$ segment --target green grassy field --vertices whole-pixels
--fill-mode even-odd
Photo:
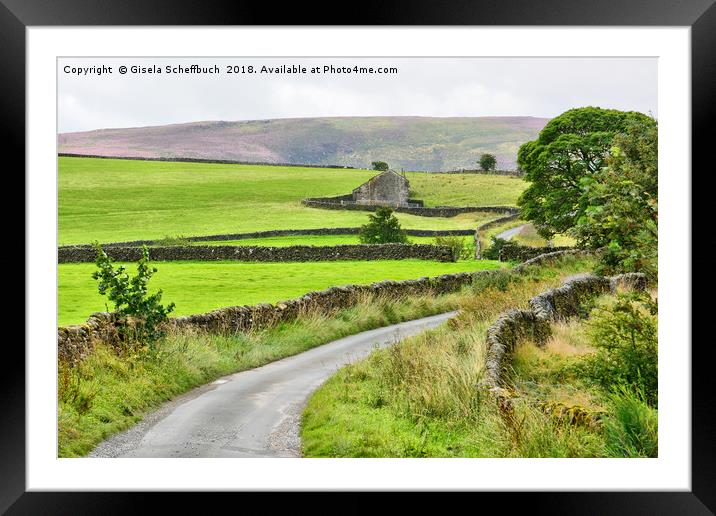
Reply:
[[[262,230],[331,227],[356,227],[366,223],[367,213],[308,208],[300,204],[302,198],[346,194],[376,173],[368,170],[334,169],[118,160],[62,157],[58,159],[58,189],[59,245],[88,243],[94,240],[105,242],[140,239],[154,239],[178,235],[190,236],[258,231]],[[447,175],[407,173],[414,196],[423,199],[427,205],[513,205],[526,184],[518,178],[472,174],[468,175]],[[468,229],[497,216],[493,214],[473,213],[450,218],[434,218],[397,214],[404,228],[437,229]]]
[[[366,284],[383,280],[401,280],[459,272],[498,268],[507,265],[493,261],[461,261],[453,263],[434,262],[419,260],[398,260],[394,261],[356,261],[285,263],[203,262],[190,261],[178,262],[153,262],[159,270],[149,283],[152,289],[164,289],[163,302],[176,302],[176,311],[171,315],[185,315],[204,312],[227,306],[246,305],[284,300],[298,297],[310,291],[321,290],[335,285]],[[58,285],[58,322],[59,326],[83,323],[91,312],[105,311],[106,298],[98,294],[97,283],[90,275],[96,268],[94,263],[59,264]],[[136,264],[126,264],[128,272],[134,275]]]
[[[289,236],[258,238],[234,240],[201,241],[188,243],[191,245],[225,245],[248,246],[259,246],[282,247],[297,245],[316,246],[327,246],[351,244],[361,244],[357,235],[298,235],[296,236]],[[410,243],[419,244],[435,244],[435,237],[429,237],[409,236]],[[472,239],[469,235],[461,238]]]

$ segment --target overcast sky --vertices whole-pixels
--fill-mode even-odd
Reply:
[[[657,58],[258,58],[64,58],[58,60],[58,130],[65,132],[214,120],[234,121],[279,118],[333,116],[526,116],[553,117],[570,108],[589,105],[657,114]],[[332,66],[398,67],[398,74],[226,74],[226,65],[275,67],[282,64],[304,66],[310,71],[314,67]],[[221,74],[119,74],[119,66],[157,66],[163,70],[167,65],[188,67],[193,64],[206,67],[218,64]],[[65,68],[89,68],[101,66],[112,66],[112,73],[79,75],[65,72]]]

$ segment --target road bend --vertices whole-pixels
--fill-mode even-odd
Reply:
[[[296,355],[273,362],[258,368],[229,375],[178,397],[148,415],[136,426],[101,443],[89,456],[98,457],[301,457],[301,448],[299,429],[301,413],[312,393],[341,367],[365,357],[373,350],[391,345],[402,339],[441,325],[457,313],[449,312],[364,332],[336,340]]]

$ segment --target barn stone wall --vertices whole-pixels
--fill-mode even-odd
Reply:
[[[409,194],[409,183],[406,178],[393,171],[386,171],[372,178],[364,184],[353,190],[352,195],[352,200],[358,204],[400,206],[407,205]]]

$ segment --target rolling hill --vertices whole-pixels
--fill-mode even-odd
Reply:
[[[517,150],[521,144],[536,137],[548,119],[531,117],[329,117],[240,121],[214,121],[132,128],[109,129],[59,134],[58,149],[62,153],[120,157],[220,159],[253,162],[346,166],[360,168],[369,168],[372,161],[380,160],[388,162],[392,168],[409,170],[446,171],[461,168],[475,168],[480,154],[487,152],[497,155],[498,169],[515,169]]]

